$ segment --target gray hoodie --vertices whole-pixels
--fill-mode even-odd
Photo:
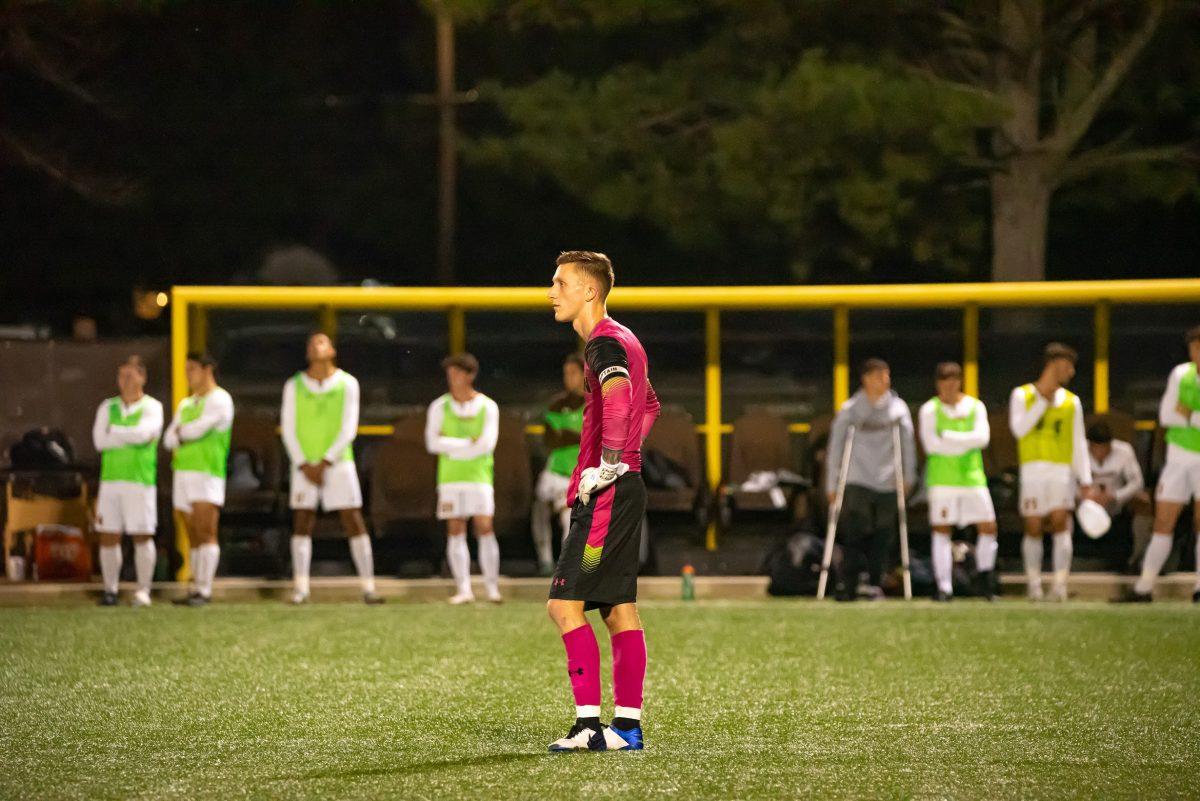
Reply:
[[[892,426],[899,422],[900,430],[902,464],[905,484],[913,485],[916,477],[916,459],[913,422],[909,408],[892,390],[873,405],[861,389],[842,405],[832,425],[827,452],[825,482],[827,492],[835,492],[844,446],[849,426],[854,424],[856,430],[848,470],[847,483],[879,492],[894,492],[896,488],[893,461],[893,441]]]

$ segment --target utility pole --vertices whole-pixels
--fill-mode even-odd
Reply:
[[[455,279],[455,251],[457,154],[456,105],[459,101],[454,87],[454,29],[452,17],[441,0],[435,1],[436,28],[437,88],[436,102],[439,110],[439,145],[438,168],[439,183],[438,206],[438,258],[436,278],[438,284],[451,285]]]

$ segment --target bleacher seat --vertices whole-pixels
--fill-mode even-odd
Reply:
[[[647,485],[647,510],[653,512],[690,512],[696,509],[704,485],[700,450],[693,417],[682,407],[670,405],[663,407],[659,416],[645,442],[644,451],[654,451],[665,457],[680,468],[688,486],[676,488]]]

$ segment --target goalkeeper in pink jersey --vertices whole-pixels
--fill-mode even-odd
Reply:
[[[569,486],[567,502],[571,509],[570,529],[551,582],[547,611],[562,635],[576,708],[576,721],[566,736],[549,745],[551,751],[604,750],[640,750],[643,746],[641,721],[642,691],[646,667],[645,639],[636,604],[639,545],[647,493],[641,477],[641,446],[659,412],[659,403],[649,380],[646,352],[630,330],[608,316],[605,301],[615,281],[611,261],[602,253],[571,251],[560,254],[549,295],[557,322],[569,322],[585,343],[585,400],[579,459]],[[598,608],[611,636],[615,712],[609,726],[600,723],[601,685],[598,642],[584,612]]]

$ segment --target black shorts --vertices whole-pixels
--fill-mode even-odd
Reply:
[[[640,472],[623,474],[611,487],[605,489],[586,506],[577,499],[571,510],[570,529],[562,550],[551,584],[549,598],[584,601],[586,610],[636,601],[641,531],[646,505],[646,490]]]

